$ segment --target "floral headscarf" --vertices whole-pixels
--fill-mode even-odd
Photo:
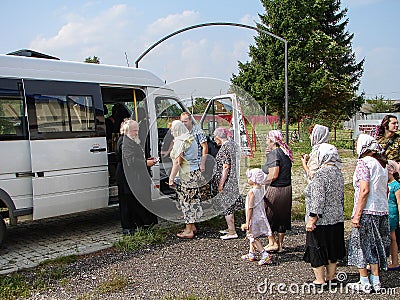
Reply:
[[[329,139],[329,128],[325,126],[317,124],[316,124],[313,129],[311,135],[311,145],[313,148],[313,150],[317,150],[320,144],[324,143],[328,143]]]
[[[319,147],[318,152],[318,166],[320,167],[324,165],[334,165],[338,167],[340,170],[342,167],[342,162],[337,149],[336,147],[330,144],[326,143],[322,143]]]
[[[288,156],[291,161],[293,161],[293,155],[292,151],[289,147],[284,141],[283,143],[283,136],[280,130],[270,130],[267,137],[272,141],[278,144],[285,154],[286,155]]]
[[[356,150],[359,158],[365,153],[369,151],[373,151],[378,153],[382,153],[382,149],[378,142],[371,136],[367,134],[360,134],[358,138],[357,143]]]

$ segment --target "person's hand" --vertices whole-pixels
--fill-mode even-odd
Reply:
[[[301,159],[302,163],[306,163],[305,164],[308,162],[309,158],[310,158],[308,154],[302,154]]]
[[[314,230],[316,227],[315,223],[313,221],[309,220],[306,224],[306,231],[310,232],[314,231]]]
[[[356,228],[360,228],[360,218],[355,216],[351,219],[351,221],[352,227]]]
[[[170,188],[175,188],[175,184],[173,179],[169,179],[169,180],[168,184]]]
[[[245,223],[241,225],[241,230],[244,231],[249,229],[249,227],[248,223]]]
[[[158,161],[158,158],[148,158],[146,161],[146,165],[149,167],[151,167],[155,165]]]

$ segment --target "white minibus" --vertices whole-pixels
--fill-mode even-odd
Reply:
[[[138,120],[143,128],[141,139],[147,156],[160,157],[169,123],[179,118],[180,114],[187,109],[170,88],[166,87],[164,82],[149,71],[126,67],[62,61],[55,59],[36,58],[10,55],[0,55],[0,245],[6,235],[6,222],[13,226],[23,219],[34,220],[102,208],[118,201],[114,176],[116,164],[114,151],[122,118],[130,117]],[[167,176],[163,168],[168,162],[153,166],[151,172],[153,178],[152,197],[156,198],[171,192],[164,180]]]

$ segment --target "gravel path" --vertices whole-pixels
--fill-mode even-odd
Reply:
[[[59,283],[51,285],[50,289],[33,294],[29,299],[387,299],[400,294],[400,278],[397,272],[382,272],[382,280],[384,287],[388,289],[384,295],[353,294],[345,290],[345,283],[358,280],[358,273],[355,268],[346,266],[346,262],[341,262],[338,270],[343,281],[330,291],[310,290],[302,285],[313,278],[313,272],[309,265],[302,261],[305,238],[304,224],[296,221],[285,239],[285,253],[273,254],[272,264],[265,266],[258,266],[256,262],[241,261],[240,256],[248,251],[248,243],[241,231],[237,240],[221,241],[217,232],[220,228],[212,228],[199,225],[196,237],[192,240],[181,240],[172,235],[168,235],[166,244],[134,252],[118,252],[113,248],[100,252],[84,256],[68,266],[68,278]],[[300,195],[306,185],[300,171],[294,178],[295,197]],[[346,182],[350,182],[354,163],[350,159],[345,165],[344,170]],[[237,226],[244,220],[236,220]],[[267,239],[262,239],[263,244],[267,244]],[[350,224],[346,224],[347,232]]]

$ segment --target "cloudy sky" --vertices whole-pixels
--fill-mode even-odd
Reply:
[[[126,65],[134,66],[137,58],[151,45],[168,34],[190,25],[209,22],[235,22],[253,26],[259,21],[258,14],[265,13],[259,0],[175,0],[123,1],[105,0],[101,1],[65,0],[16,1],[10,0],[1,0],[2,13],[0,31],[2,38],[0,45],[0,53],[4,54],[20,49],[31,49],[58,57],[63,60],[82,61],[89,56],[97,55],[103,64]],[[220,26],[195,29],[176,36],[159,45],[140,61],[140,67],[150,70],[167,82],[172,82],[186,78],[197,77],[209,77],[224,81],[228,81],[232,73],[237,73],[237,61],[247,61],[248,45],[253,42],[254,31],[248,29],[233,27]],[[361,88],[368,99],[381,95],[388,99],[400,99],[399,71],[400,67],[400,29],[399,22],[400,0],[342,0],[342,7],[348,7],[349,31],[354,33],[353,48],[359,60],[366,59]]]

